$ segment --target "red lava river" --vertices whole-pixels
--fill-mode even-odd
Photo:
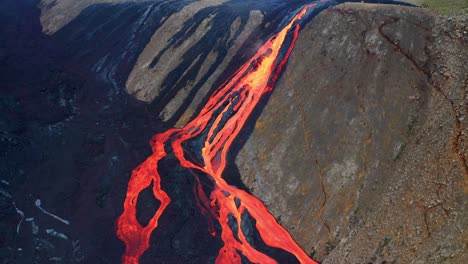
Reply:
[[[255,249],[249,242],[241,228],[231,228],[228,223],[230,218],[237,222],[237,226],[241,227],[242,216],[246,211],[255,222],[255,227],[264,243],[270,247],[281,249],[294,255],[300,263],[316,263],[298,245],[284,228],[279,224],[260,200],[245,191],[228,184],[222,175],[227,163],[227,154],[236,137],[240,132],[254,109],[264,94],[271,92],[278,77],[286,63],[299,33],[299,21],[314,4],[309,4],[298,12],[287,25],[269,39],[250,60],[240,67],[234,75],[214,92],[196,117],[183,128],[174,128],[153,136],[151,143],[153,154],[133,170],[128,186],[123,212],[117,221],[117,236],[127,245],[122,263],[129,264],[138,263],[140,257],[150,246],[150,235],[158,226],[159,219],[172,200],[161,186],[161,177],[158,167],[158,162],[168,155],[165,148],[170,146],[182,167],[204,173],[214,184],[210,194],[205,193],[197,177],[194,195],[200,209],[211,221],[209,232],[214,236],[219,235],[224,243],[216,258],[216,264],[233,263],[241,263],[240,253],[252,263],[277,263],[272,257]],[[153,196],[160,201],[159,207],[146,226],[142,226],[136,216],[138,195],[152,184]],[[207,135],[200,153],[202,162],[193,162],[188,159],[188,155],[181,144],[202,134]],[[213,224],[217,220],[221,231],[218,235]],[[285,41],[291,35],[292,41]]]

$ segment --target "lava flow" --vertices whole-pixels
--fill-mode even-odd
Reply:
[[[183,128],[174,128],[154,136],[151,141],[153,154],[132,172],[124,205],[124,211],[117,221],[117,235],[126,245],[126,250],[122,261],[127,264],[138,263],[140,257],[149,246],[150,235],[158,226],[159,219],[172,200],[161,186],[161,176],[158,170],[158,162],[168,155],[165,148],[170,146],[182,167],[203,172],[213,183],[213,189],[209,195],[205,193],[197,176],[194,191],[196,201],[204,215],[209,218],[209,222],[217,221],[221,229],[220,237],[224,243],[217,256],[216,263],[241,263],[241,254],[252,263],[277,263],[272,257],[255,249],[242,229],[243,216],[247,215],[255,220],[255,226],[263,242],[270,247],[281,249],[294,255],[300,263],[316,263],[297,244],[290,235],[274,218],[263,203],[252,195],[227,183],[222,175],[226,166],[228,152],[235,138],[239,134],[250,115],[264,94],[271,91],[289,57],[299,33],[299,21],[313,4],[306,6],[279,32],[271,37],[248,62],[243,65],[230,79],[216,90],[197,116]],[[139,194],[151,185],[154,197],[160,201],[160,206],[145,227],[140,224],[136,216],[136,205]],[[200,154],[202,161],[194,162],[187,158],[188,154],[183,147],[183,142],[201,137],[205,139]],[[215,237],[216,231],[212,223],[208,231]],[[229,221],[238,223],[236,228],[231,227]],[[285,41],[290,32],[292,36],[291,41]]]

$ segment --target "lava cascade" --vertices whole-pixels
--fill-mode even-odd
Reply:
[[[221,229],[220,235],[223,244],[216,259],[216,264],[231,263],[241,263],[240,253],[252,263],[277,263],[273,258],[255,249],[249,242],[241,227],[242,216],[247,213],[256,221],[255,226],[265,244],[271,247],[281,249],[294,255],[300,263],[316,263],[297,244],[286,230],[279,224],[260,200],[247,192],[228,184],[222,175],[226,167],[228,151],[254,109],[264,94],[272,91],[273,87],[288,59],[299,33],[299,22],[313,4],[309,4],[301,9],[282,30],[268,39],[252,58],[239,68],[234,75],[214,92],[196,117],[183,128],[174,128],[153,136],[150,143],[154,153],[133,170],[128,186],[123,212],[117,221],[117,236],[127,245],[122,263],[129,264],[138,263],[140,257],[149,247],[150,235],[158,226],[159,219],[172,200],[162,188],[158,162],[167,156],[166,147],[171,147],[175,156],[182,167],[204,173],[213,183],[213,189],[209,195],[205,193],[196,175],[196,184],[194,190],[194,195],[200,209],[211,224],[209,230],[213,236],[217,236],[213,221],[217,220]],[[136,206],[139,194],[151,185],[154,198],[160,201],[159,207],[146,226],[142,226],[136,216]],[[202,162],[193,162],[186,157],[190,154],[183,149],[183,142],[202,136],[207,136],[200,154]],[[234,230],[229,226],[229,221],[235,219],[238,228]],[[288,34],[292,34],[292,40],[286,41]]]

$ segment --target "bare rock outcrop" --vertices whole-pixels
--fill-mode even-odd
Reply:
[[[443,263],[463,263],[467,261],[465,238],[467,221],[466,202],[467,185],[466,142],[467,65],[463,62],[468,58],[466,25],[466,18],[448,20],[434,17],[420,9],[403,7],[360,4],[346,4],[324,11],[302,30],[288,66],[265,108],[256,123],[253,132],[236,159],[244,183],[267,204],[269,208],[305,249],[324,263]]]

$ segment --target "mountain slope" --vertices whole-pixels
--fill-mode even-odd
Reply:
[[[467,34],[457,34],[456,27],[466,27],[466,18],[462,18],[446,27],[442,19],[437,19],[420,9],[359,4],[346,4],[324,11],[303,29],[287,69],[253,128],[253,132],[236,159],[244,183],[251,188],[254,194],[261,198],[304,247],[325,263],[377,263],[386,262],[461,263],[466,261],[464,238],[467,232],[457,228],[467,225],[466,204],[467,179],[466,154],[466,125],[467,67],[463,62],[467,57]]]

